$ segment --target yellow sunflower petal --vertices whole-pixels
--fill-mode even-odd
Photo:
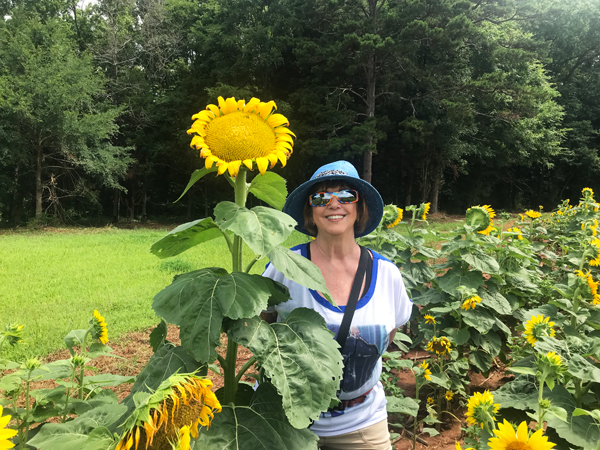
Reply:
[[[205,168],[208,170],[212,168],[213,164],[216,160],[217,159],[211,156],[210,156],[205,159]]]
[[[238,104],[235,99],[236,98],[231,97],[227,99],[226,98],[227,112],[230,113],[231,113],[238,110]]]
[[[270,126],[274,128],[283,125],[289,125],[289,123],[288,119],[284,116],[280,114],[272,114],[272,115],[268,117],[267,122]],[[280,135],[282,136],[286,136],[285,133],[284,135]]]
[[[219,107],[213,104],[209,104],[208,106],[207,104],[207,109],[211,111],[213,113],[214,117],[218,117],[220,116],[220,112]]]
[[[270,168],[273,168],[276,164],[278,161],[278,157],[274,154],[272,153],[267,156],[268,160],[269,158],[270,164]]]
[[[266,103],[262,102],[258,105],[256,109],[256,113],[262,118],[265,119],[270,115],[274,107],[276,110],[276,107],[275,102],[271,101]]]
[[[253,111],[257,108],[255,107],[261,103],[259,99],[254,97],[252,98],[251,98],[249,102],[245,105],[244,110],[246,112],[255,112]]]
[[[296,136],[292,131],[285,127],[279,127],[275,129],[276,134],[279,135],[285,133],[293,136],[296,137]]]
[[[229,173],[232,177],[236,177],[238,174],[241,163],[241,161],[237,160],[239,161],[233,161],[229,163],[228,164],[228,169]]]
[[[253,163],[251,159],[246,159],[242,161],[245,166],[250,170],[252,170],[253,166]]]
[[[219,162],[217,163],[218,169],[217,174],[220,175],[221,175],[226,171],[228,167],[228,163],[224,162]]]
[[[256,160],[257,166],[261,175],[264,175],[269,165],[269,159],[265,157],[258,157],[260,158],[256,158]]]
[[[192,116],[192,120],[197,120],[209,122],[211,120],[215,117],[211,112],[206,110],[203,110]]]
[[[218,100],[218,104],[220,111],[221,109],[222,114],[227,114],[228,110],[225,99],[221,96],[219,96],[217,100]]]

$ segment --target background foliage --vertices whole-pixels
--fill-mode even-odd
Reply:
[[[100,0],[85,7],[75,0],[1,0],[0,7],[0,135],[0,224],[12,226],[32,220],[91,221],[144,220],[149,217],[205,217],[221,198],[224,180],[206,176],[180,203],[173,204],[193,170],[203,164],[189,147],[186,133],[191,115],[219,96],[274,98],[298,136],[294,165],[285,171],[291,189],[321,164],[342,157],[354,162],[382,193],[385,201],[401,205],[428,201],[434,211],[460,212],[472,204],[491,203],[500,209],[553,205],[563,198],[577,198],[583,186],[596,187],[599,171],[599,111],[600,0],[361,0]]]

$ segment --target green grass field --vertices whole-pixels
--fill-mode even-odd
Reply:
[[[0,236],[0,328],[13,322],[24,325],[24,342],[13,349],[5,347],[3,356],[19,360],[33,356],[42,356],[63,346],[63,337],[72,329],[85,328],[94,310],[98,309],[108,322],[109,338],[113,339],[126,332],[146,328],[159,322],[151,307],[153,296],[170,283],[175,274],[210,266],[223,267],[230,270],[231,264],[229,253],[223,239],[217,239],[189,250],[175,257],[162,260],[149,253],[150,246],[167,233],[167,229],[159,230],[141,230],[91,229],[60,229],[38,232],[10,232]],[[284,244],[291,246],[308,241],[304,235],[294,232]],[[455,227],[457,222],[432,223],[430,228],[439,231]],[[253,266],[253,272],[260,273],[264,268],[266,259]],[[397,231],[404,232],[405,226],[399,225]],[[251,255],[249,249],[244,254]]]
[[[129,331],[145,328],[159,322],[151,307],[153,296],[170,283],[175,274],[209,266],[231,268],[229,253],[223,240],[217,239],[189,250],[175,257],[162,260],[151,254],[149,250],[152,244],[166,234],[167,230],[66,229],[47,232],[25,232],[0,235],[0,327],[13,323],[24,324],[24,342],[13,349],[5,348],[2,356],[20,360],[32,356],[42,356],[63,346],[63,337],[72,329],[85,328],[95,308],[106,318],[110,339]],[[291,246],[306,241],[305,236],[295,232],[285,244]],[[267,260],[256,263],[252,272],[261,273]]]

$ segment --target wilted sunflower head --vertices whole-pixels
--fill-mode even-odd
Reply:
[[[201,157],[205,159],[205,168],[210,169],[216,162],[219,176],[227,170],[231,176],[236,177],[242,163],[252,171],[254,161],[259,171],[263,176],[269,166],[273,168],[278,160],[284,167],[292,152],[295,134],[286,127],[290,122],[282,115],[273,113],[276,106],[275,101],[263,102],[254,97],[247,103],[243,100],[237,100],[232,97],[226,100],[218,96],[218,106],[210,103],[206,109],[193,116],[194,123],[187,133],[194,134],[190,146],[200,151]]]
[[[450,353],[451,349],[451,344],[448,338],[444,337],[438,338],[434,336],[429,342],[426,348],[426,350],[430,352],[435,353],[442,356]]]
[[[211,390],[212,382],[192,374],[175,374],[163,382],[154,393],[139,392],[134,395],[136,408],[123,426],[123,434],[115,450],[129,450],[133,448],[169,449],[173,448],[174,443],[182,450],[189,450],[190,436],[197,438],[199,426],[209,426],[215,413],[221,411],[221,406],[215,395]]]
[[[545,336],[550,337],[555,337],[555,331],[552,327],[556,324],[554,322],[550,322],[550,317],[545,317],[541,314],[536,316],[532,316],[530,320],[525,323],[525,330],[523,335],[532,346],[540,339]]]
[[[487,205],[482,206],[473,206],[466,211],[466,215],[465,220],[466,224],[471,227],[475,227],[473,231],[482,232],[489,230],[491,231],[493,224],[492,218],[496,215],[492,208]]]
[[[95,310],[92,318],[89,322],[92,328],[91,333],[93,339],[98,339],[102,344],[107,345],[108,341],[107,325],[103,316],[96,310]]]
[[[390,205],[385,205],[382,220],[382,225],[389,229],[394,227],[399,224],[403,217],[403,210],[395,205],[389,204]]]
[[[474,425],[479,424],[483,428],[485,423],[489,423],[495,421],[495,414],[500,410],[500,404],[493,404],[493,395],[487,390],[482,393],[476,391],[473,396],[469,398],[467,405],[468,410],[465,414],[467,421],[470,425]]]

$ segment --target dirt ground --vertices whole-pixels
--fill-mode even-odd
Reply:
[[[109,342],[114,354],[124,358],[99,357],[92,363],[98,370],[85,372],[90,375],[105,373],[111,373],[121,375],[137,375],[147,363],[153,353],[149,341],[149,335],[153,328],[143,331],[129,333],[116,340]],[[462,444],[461,429],[462,424],[453,419],[440,430],[440,435],[434,437],[422,436],[424,443],[417,443],[416,450],[455,450],[455,440]],[[490,377],[485,378],[478,374],[471,375],[471,391],[495,390],[507,381],[502,366],[491,372]],[[409,370],[398,372],[399,381],[397,385],[404,390],[404,396],[414,397],[415,393],[414,378]],[[412,442],[408,437],[401,434],[400,438],[395,443],[395,450],[412,450]],[[251,352],[240,345],[238,352],[238,370],[251,356]],[[119,399],[125,398],[129,393],[132,384],[123,384],[113,388]],[[45,363],[70,357],[66,349],[47,356]],[[179,344],[179,329],[169,325],[167,339],[174,343]],[[405,356],[418,362],[427,356],[427,352],[420,350],[413,350]],[[223,378],[210,370],[208,376],[213,382],[215,390],[223,386]],[[34,389],[52,387],[56,385],[51,381],[43,381],[32,384]],[[463,418],[465,409],[456,404],[452,412],[459,418]],[[223,335],[222,344],[217,350],[224,357],[228,339]],[[244,381],[253,381],[249,377]],[[402,430],[391,430],[398,432]]]

